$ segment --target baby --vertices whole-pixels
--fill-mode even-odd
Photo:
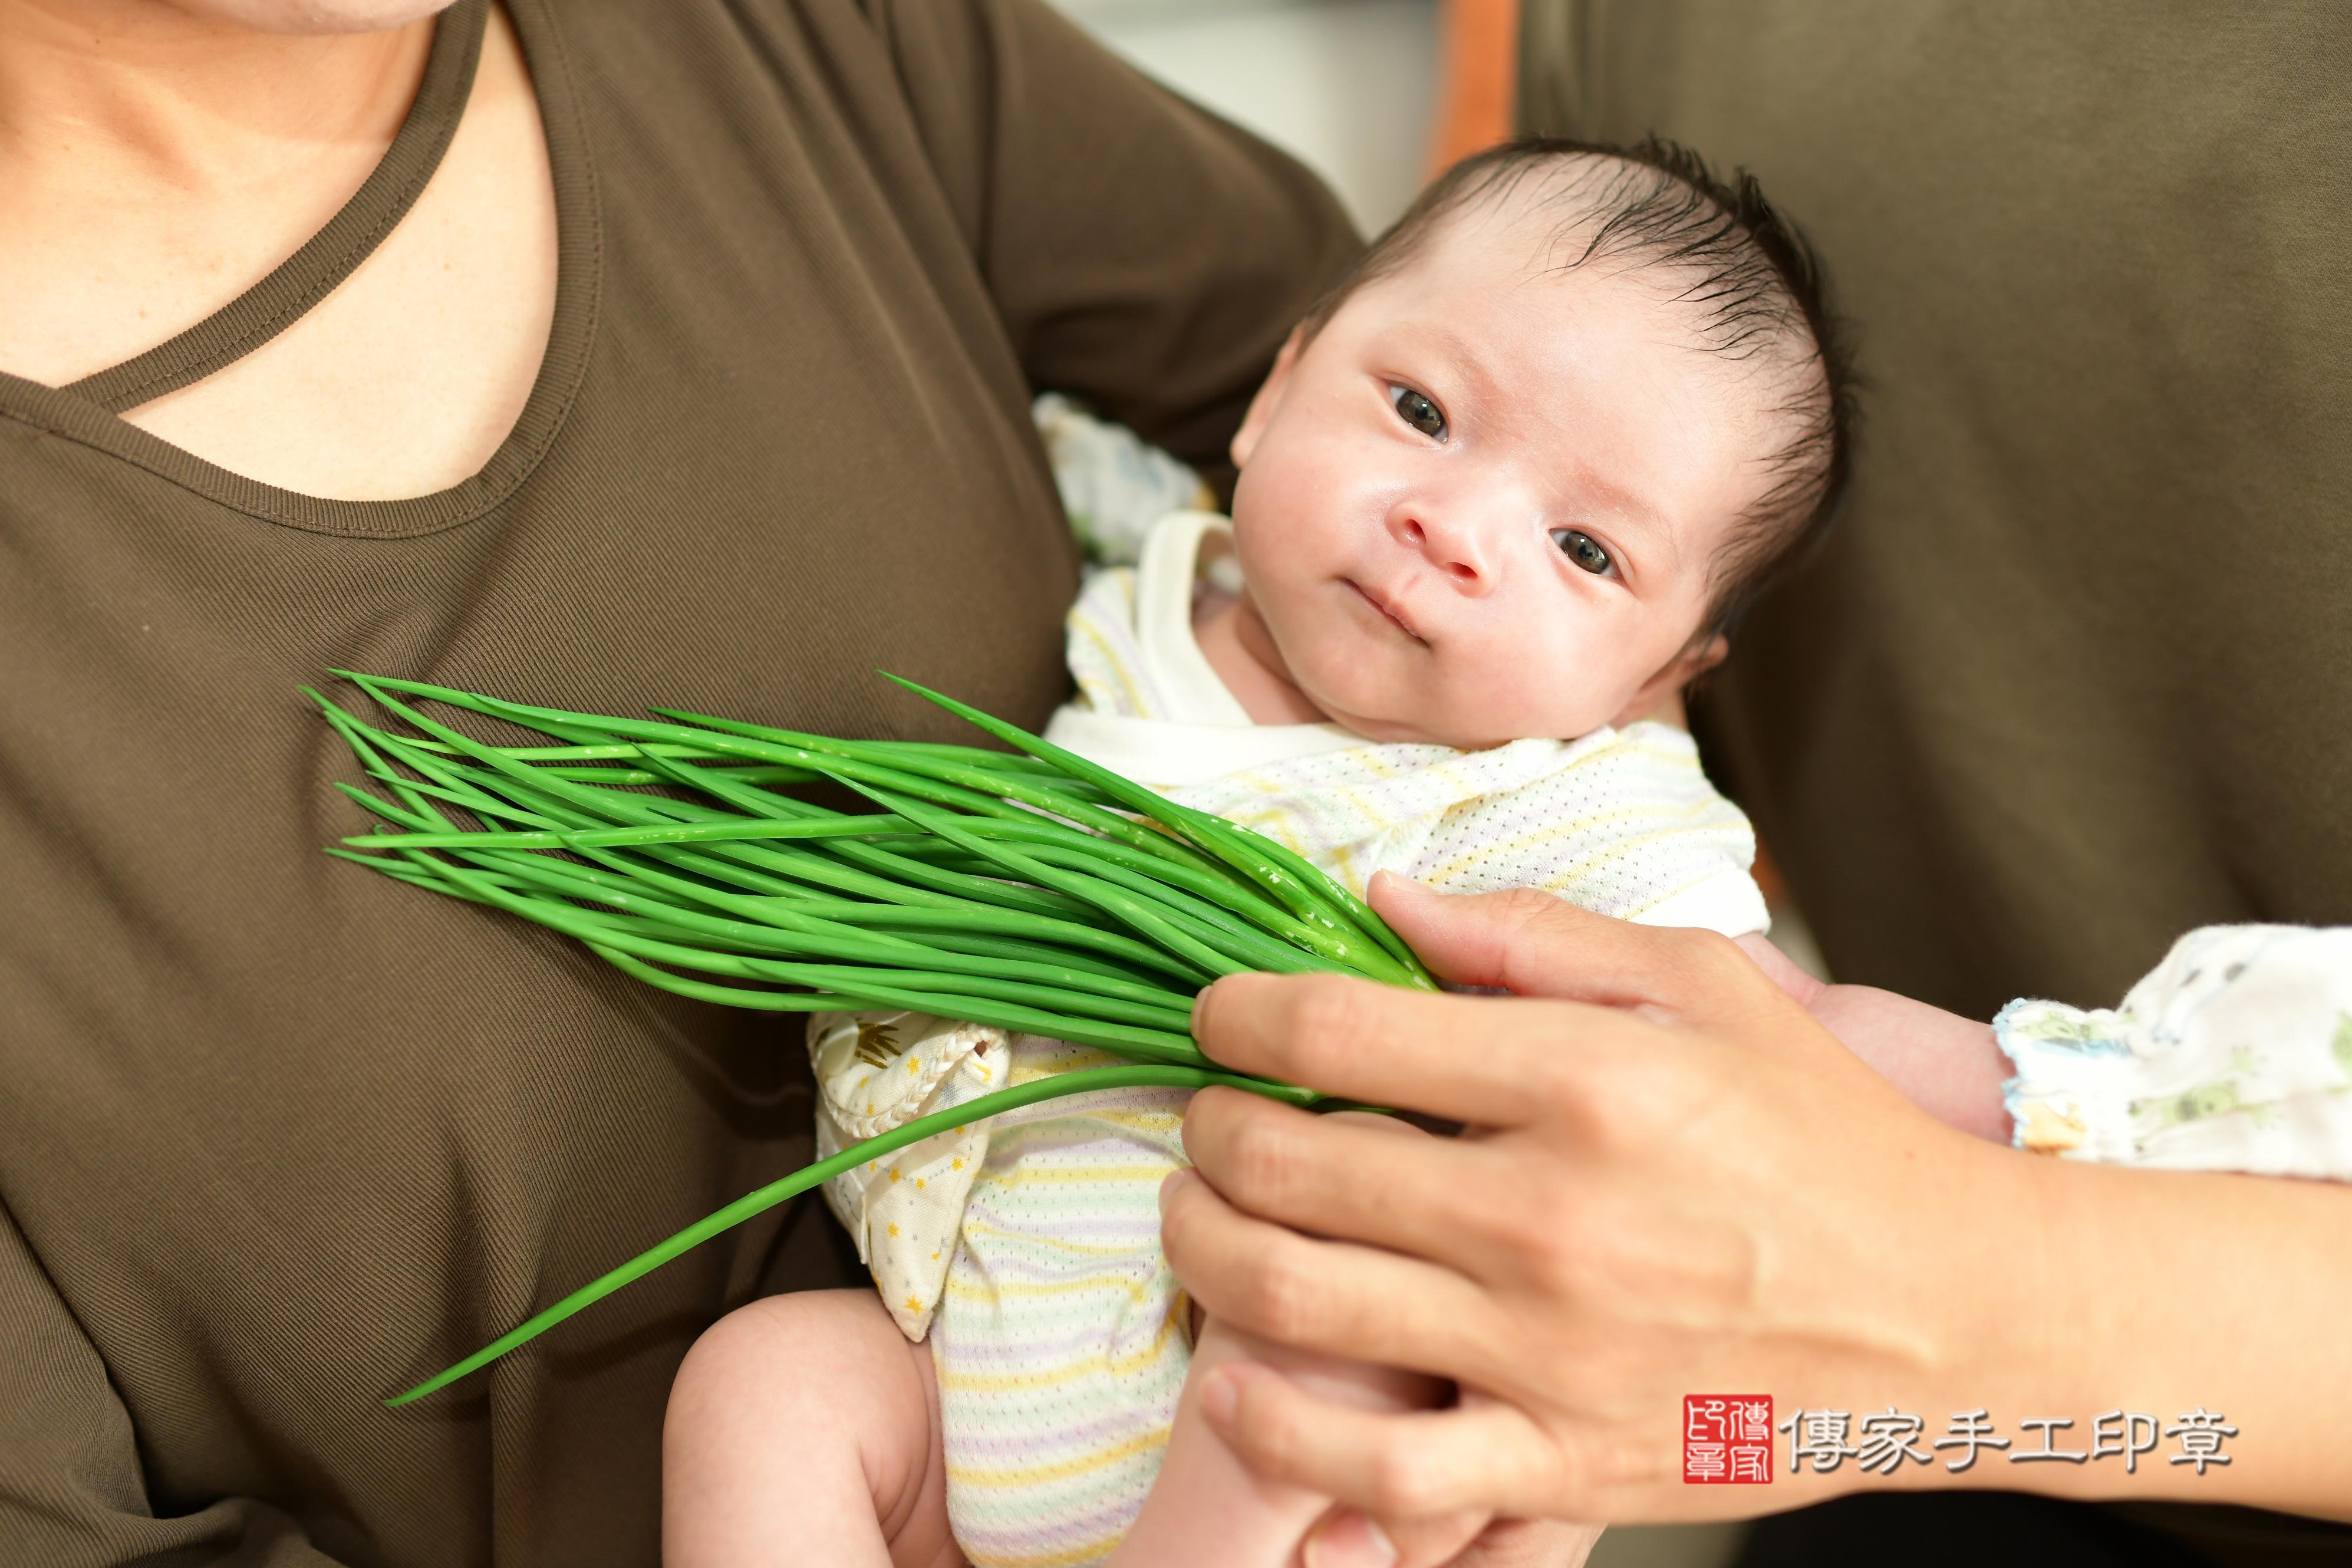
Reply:
[[[1706,785],[1687,737],[1668,724],[1683,687],[1720,660],[1741,607],[1823,525],[1845,476],[1845,374],[1808,251],[1747,181],[1727,188],[1679,149],[1526,142],[1480,154],[1442,176],[1292,332],[1231,445],[1240,474],[1230,519],[1181,510],[1144,534],[1134,567],[1095,574],[1069,620],[1076,701],[1055,716],[1050,738],[1175,796],[1286,840],[1360,890],[1383,867],[1460,891],[1533,885],[1629,920],[1717,929],[1771,963],[1746,820]],[[1181,1094],[1134,1089],[1064,1100],[933,1139],[839,1180],[827,1191],[881,1289],[770,1298],[731,1316],[698,1342],[677,1378],[666,1437],[666,1550],[673,1565],[751,1562],[869,1564],[1289,1563],[1323,1500],[1251,1479],[1182,1401],[1187,1376],[1237,1347],[1214,1322],[1200,1332],[1157,1247],[1157,1185],[1181,1160]],[[912,1014],[815,1019],[821,1152],[1005,1085],[1107,1060],[1088,1048]],[[1403,1374],[1278,1361],[1348,1398],[1427,1403],[1439,1393]]]

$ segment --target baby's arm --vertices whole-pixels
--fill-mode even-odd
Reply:
[[[2011,1140],[2011,1121],[2003,1102],[2002,1083],[2012,1073],[1988,1025],[1875,987],[1826,984],[1805,973],[1759,933],[1738,942],[1777,984],[1860,1058],[1926,1111],[1958,1129],[2004,1144]]]

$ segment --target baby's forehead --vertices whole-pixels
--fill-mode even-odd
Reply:
[[[1819,350],[1803,310],[1758,238],[1700,190],[1636,159],[1573,152],[1470,185],[1389,236],[1401,251],[1384,273],[1426,287],[1432,279],[1470,280],[1488,290],[1606,291],[1629,307],[1647,308],[1670,318],[1671,341],[1689,350],[1761,368],[1789,369],[1816,363]]]
[[[1612,226],[1611,200],[1622,198],[1622,183],[1642,170],[1629,161],[1583,154],[1519,170],[1508,176],[1473,185],[1421,217],[1407,245],[1406,267],[1445,250],[1478,249],[1530,275],[1572,272],[1600,254],[1604,237],[1621,242],[1605,247],[1613,264],[1594,269],[1607,275],[1643,268],[1654,258],[1633,255],[1620,217],[1615,235],[1603,236]]]
[[[1445,355],[1481,392],[1541,398],[1563,359],[1580,369],[1596,369],[1573,351],[1605,341],[1620,350],[1610,361],[1620,374],[1642,374],[1649,395],[1691,404],[1704,386],[1707,417],[1730,420],[1756,443],[1778,441],[1799,414],[1790,405],[1800,395],[1773,356],[1723,354],[1692,329],[1686,281],[1663,268],[1561,266],[1556,258],[1562,247],[1577,243],[1524,203],[1462,213],[1394,270],[1363,290],[1361,321],[1373,333]]]
[[[1392,314],[1408,310],[1412,300],[1467,293],[1524,297],[1529,306],[1594,298],[1605,299],[1615,308],[1645,310],[1663,317],[1688,293],[1693,278],[1669,261],[1641,255],[1591,256],[1594,237],[1606,219],[1549,199],[1523,185],[1472,199],[1433,219],[1395,267],[1366,292],[1386,296],[1382,308]],[[1681,346],[1696,348],[1695,336],[1675,333]]]

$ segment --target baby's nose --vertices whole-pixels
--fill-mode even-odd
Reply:
[[[1491,586],[1495,576],[1489,546],[1475,528],[1452,526],[1432,513],[1402,515],[1399,531],[1407,545],[1422,553],[1430,563],[1451,579],[1459,590],[1482,593]]]

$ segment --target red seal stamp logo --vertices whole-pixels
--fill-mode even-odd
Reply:
[[[1773,1420],[1771,1397],[1767,1394],[1685,1395],[1683,1415],[1683,1480],[1687,1484],[1769,1484],[1772,1478]]]

